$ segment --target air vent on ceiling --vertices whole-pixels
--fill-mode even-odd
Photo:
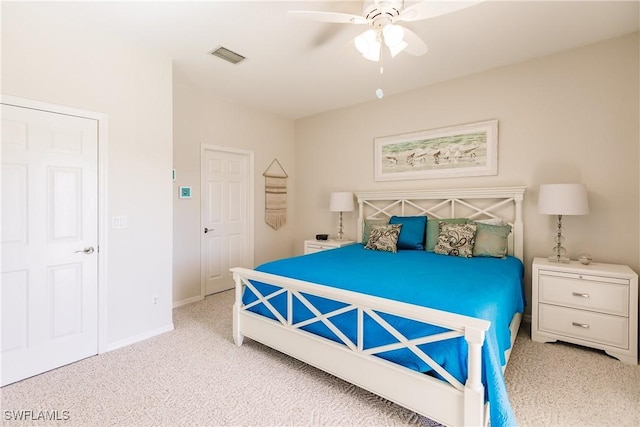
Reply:
[[[231,63],[236,64],[246,59],[245,57],[224,47],[220,46],[209,53],[212,55],[218,57]]]

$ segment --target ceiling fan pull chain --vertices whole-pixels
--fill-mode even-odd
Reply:
[[[381,49],[380,58],[379,79],[379,86],[375,93],[378,99],[382,99],[384,95],[382,88],[382,78],[384,71],[384,56],[382,46]]]

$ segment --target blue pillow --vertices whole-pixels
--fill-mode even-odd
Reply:
[[[402,226],[397,244],[398,249],[424,250],[425,233],[427,218],[426,216],[409,216],[405,217],[397,216],[392,216],[389,221],[389,224],[402,224]]]

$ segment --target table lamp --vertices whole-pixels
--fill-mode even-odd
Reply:
[[[339,212],[339,219],[338,240],[343,240],[343,233],[342,212],[349,212],[354,210],[353,193],[349,192],[333,192],[330,196],[330,206],[329,208],[331,212]]]
[[[554,254],[548,257],[550,262],[563,263],[567,263],[571,260],[565,256],[566,251],[562,244],[564,241],[562,234],[562,219],[563,215],[584,215],[589,213],[587,193],[586,187],[582,184],[545,184],[540,186],[539,190],[538,205],[538,212],[542,214],[557,215],[557,231],[555,239],[556,245],[554,248]]]

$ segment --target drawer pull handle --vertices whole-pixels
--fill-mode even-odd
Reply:
[[[577,297],[588,298],[590,297],[588,293],[583,293],[573,292],[572,295]]]
[[[572,321],[572,325],[578,327],[586,329],[589,329],[589,326],[590,325],[581,323],[573,322]]]

